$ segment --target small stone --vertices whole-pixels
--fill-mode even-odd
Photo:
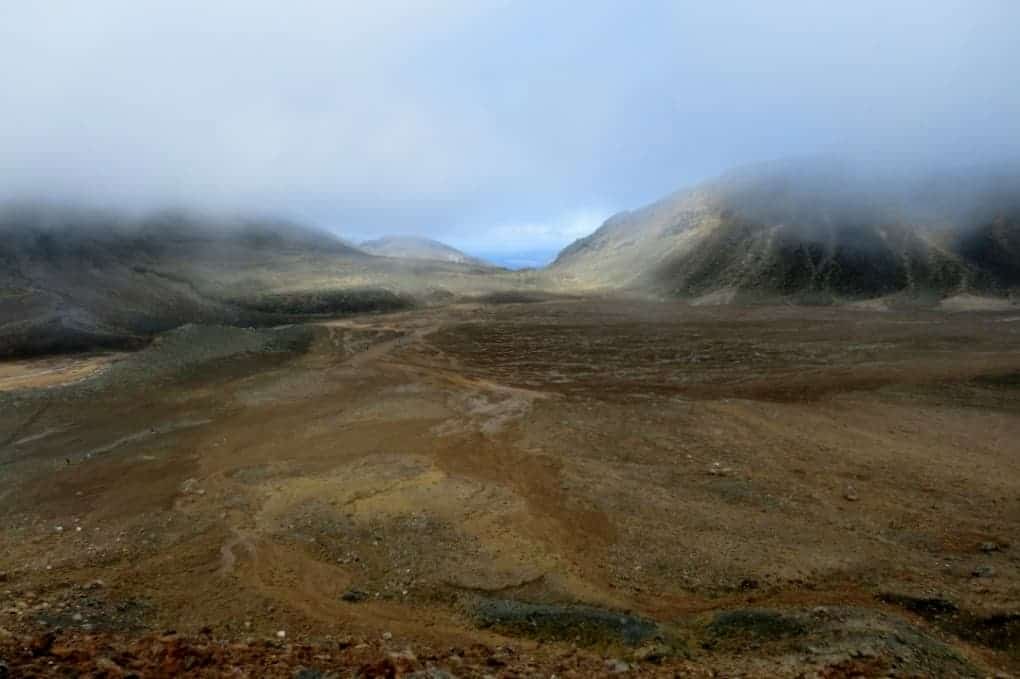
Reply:
[[[715,462],[708,468],[708,474],[715,476],[728,476],[732,471],[730,468],[723,466],[721,462]]]
[[[354,589],[352,589],[345,592],[341,597],[343,601],[351,603],[357,603],[363,601],[368,598],[368,594],[362,591]]]
[[[843,496],[847,501],[854,502],[859,501],[860,497],[856,490],[853,486],[847,486],[844,492]]]
[[[634,660],[640,662],[659,663],[670,654],[670,649],[663,644],[650,644],[643,647],[634,652],[633,656]]]
[[[51,649],[56,639],[56,635],[51,631],[33,638],[29,645],[29,649],[33,657],[39,657],[49,655]]]
[[[977,578],[984,578],[993,576],[995,573],[994,567],[987,565],[982,565],[975,568],[971,573],[972,577]]]
[[[385,642],[386,641],[392,640],[393,636],[391,632],[385,632],[382,634],[382,638]]]
[[[293,679],[322,679],[325,675],[319,670],[302,667],[300,667],[293,673]]]
[[[417,657],[409,648],[402,651],[389,653],[390,658],[396,661],[404,661],[409,663],[413,663],[417,662]]]
[[[276,634],[277,638],[281,639],[285,639],[287,635],[285,630],[278,630]]]
[[[998,552],[1003,550],[1003,545],[996,542],[983,542],[979,548],[981,552],[988,553]]]
[[[63,526],[59,525],[55,527],[56,532],[60,533],[64,530]]]
[[[606,670],[613,674],[621,674],[629,672],[631,668],[630,664],[620,659],[610,659],[605,662]]]

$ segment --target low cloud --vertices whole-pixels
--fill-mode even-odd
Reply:
[[[588,3],[581,12],[576,3],[376,2],[370,4],[316,0],[286,6],[262,0],[164,3],[39,1],[7,4],[0,25],[0,87],[5,99],[0,125],[0,199],[35,197],[141,209],[171,206],[281,214],[358,237],[397,232],[426,234],[477,251],[553,248],[591,230],[606,213],[639,205],[738,164],[820,151],[874,149],[909,155],[971,160],[1017,152],[1020,136],[1020,91],[1014,86],[1020,4],[1009,2],[908,1],[893,3],[738,2],[719,7],[694,2]]]

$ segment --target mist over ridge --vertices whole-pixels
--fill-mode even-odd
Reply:
[[[1020,9],[1012,2],[863,2],[824,7],[805,0],[765,3],[646,2],[635,8],[599,0],[578,11],[573,2],[473,4],[454,0],[428,8],[384,1],[367,8],[354,3],[313,0],[282,14],[274,2],[229,0],[213,7],[192,0],[144,9],[125,0],[100,0],[81,7],[19,2],[7,8],[0,32],[0,86],[6,97],[0,129],[0,201],[27,196],[144,212],[175,204],[194,211],[280,216],[363,240],[399,233],[433,238],[472,253],[559,250],[606,217],[747,164],[820,153],[885,153],[947,166],[998,161],[1020,153],[1020,101],[1013,75],[1020,53],[1012,28],[1020,22]]]

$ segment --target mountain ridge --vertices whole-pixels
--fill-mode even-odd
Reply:
[[[402,259],[415,259],[448,262],[488,267],[495,266],[483,260],[469,255],[440,241],[420,236],[408,235],[390,235],[361,242],[357,247],[363,251],[373,255]]]
[[[109,347],[136,346],[154,334],[188,323],[252,326],[287,323],[310,317],[372,311],[390,311],[449,299],[458,294],[485,294],[513,287],[518,280],[490,275],[495,269],[484,269],[472,264],[426,260],[402,261],[366,254],[327,231],[276,219],[210,218],[169,210],[135,218],[104,211],[17,203],[0,209],[0,357]]]
[[[899,294],[920,297],[943,297],[970,291],[996,295],[1015,295],[1020,279],[1020,172],[972,172],[963,183],[959,174],[948,173],[924,179],[864,171],[849,163],[788,161],[734,170],[693,188],[680,190],[644,207],[612,215],[597,231],[567,246],[547,270],[565,287],[642,290],[673,297],[696,298],[728,292],[744,300],[782,297],[802,301],[849,301]]]

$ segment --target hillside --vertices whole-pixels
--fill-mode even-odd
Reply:
[[[362,242],[358,247],[362,250],[372,255],[404,259],[411,259],[437,261],[488,267],[492,265],[470,256],[457,249],[435,240],[416,236],[386,236],[381,238]]]
[[[724,300],[781,297],[821,302],[899,295],[916,299],[936,299],[966,292],[1008,296],[1020,283],[1020,174],[999,169],[949,173],[922,179],[882,173],[865,173],[848,163],[828,161],[788,161],[736,171],[690,190],[680,191],[642,209],[613,216],[594,233],[566,247],[548,271],[560,286],[579,288],[618,288],[649,291],[670,296]]]
[[[152,334],[187,323],[211,323],[247,326],[289,322],[303,316],[404,308],[462,294],[481,294],[514,287],[517,280],[478,275],[477,267],[460,263],[428,261],[400,262],[363,253],[328,233],[278,220],[211,219],[169,212],[138,218],[95,211],[20,205],[0,210],[0,356],[136,344]]]

